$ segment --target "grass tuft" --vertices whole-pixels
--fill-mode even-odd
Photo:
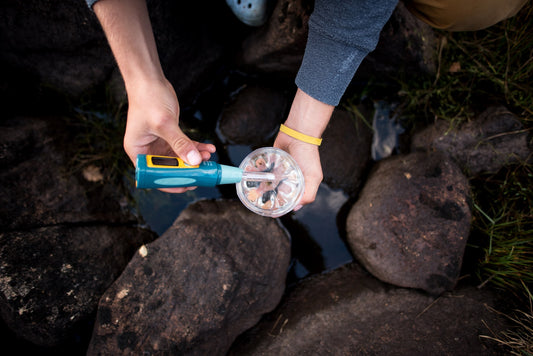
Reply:
[[[418,77],[409,80],[397,79],[402,86],[400,93],[403,97],[405,108],[403,115],[419,120],[422,114],[429,122],[436,120],[443,119],[455,125],[470,119],[489,104],[503,104],[523,120],[526,127],[533,127],[533,2],[528,2],[520,12],[514,17],[481,31],[465,32],[456,32],[436,31],[440,38],[437,59],[437,72],[434,78],[422,80]]]
[[[524,293],[524,286],[533,286],[533,189],[533,166],[526,164],[516,166],[507,167],[492,175],[485,175],[473,181],[474,204],[473,219],[473,233],[484,237],[483,256],[479,262],[477,274],[483,285],[490,283],[497,288],[510,292],[516,295],[518,299],[526,299],[530,296]]]
[[[488,307],[491,312],[501,315],[505,318],[508,319],[511,325],[508,329],[498,333],[492,332],[492,335],[480,335],[480,337],[486,339],[494,341],[507,350],[512,355],[533,355],[533,311],[532,306],[533,298],[530,291],[524,286],[529,297],[529,311],[519,310],[515,310],[512,315],[500,312],[492,308]],[[490,326],[486,325],[489,330],[490,330]]]
[[[71,169],[75,172],[94,170],[100,175],[103,182],[108,182],[119,188],[127,196],[128,189],[125,183],[124,178],[131,178],[129,184],[133,184],[132,165],[123,148],[123,140],[126,124],[127,106],[125,102],[117,103],[111,97],[110,90],[105,90],[105,97],[89,98],[86,104],[82,101],[74,108],[70,123],[73,127],[75,134],[75,150],[70,163]]]

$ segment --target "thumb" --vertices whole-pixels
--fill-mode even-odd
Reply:
[[[200,153],[193,142],[178,128],[169,139],[166,139],[169,144],[171,148],[175,153],[189,165],[197,165],[202,162],[202,158]]]

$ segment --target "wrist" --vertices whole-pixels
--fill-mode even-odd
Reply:
[[[310,136],[296,130],[294,130],[290,128],[283,124],[281,124],[280,128],[280,132],[299,141],[317,146],[321,146],[322,138]]]
[[[137,96],[145,97],[149,97],[152,92],[159,90],[155,88],[165,88],[169,86],[172,87],[170,83],[162,73],[159,75],[156,73],[152,74],[147,72],[141,72],[143,73],[138,73],[132,76],[127,77],[123,75],[126,92],[129,99],[131,99]]]
[[[334,106],[326,104],[313,98],[298,88],[287,119],[285,122],[285,126],[307,136],[317,138],[321,138],[334,110]]]

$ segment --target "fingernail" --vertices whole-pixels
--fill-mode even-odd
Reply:
[[[192,150],[194,151],[190,151],[187,155],[187,160],[189,164],[194,165],[198,164],[200,163],[202,159],[199,153],[199,152]]]
[[[299,210],[304,206],[302,205],[298,205],[292,210],[295,212]]]

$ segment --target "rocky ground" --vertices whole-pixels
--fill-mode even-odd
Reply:
[[[2,85],[6,109],[0,123],[1,161],[0,181],[4,190],[0,206],[0,312],[4,325],[3,344],[15,346],[17,353],[28,351],[43,354],[202,354],[230,355],[299,354],[502,354],[497,345],[481,337],[506,327],[503,317],[489,309],[501,307],[501,299],[493,290],[474,288],[460,275],[471,222],[469,177],[531,156],[532,146],[517,117],[503,107],[489,107],[471,122],[452,129],[439,123],[417,129],[405,151],[375,163],[371,156],[372,130],[339,107],[325,132],[321,153],[325,184],[355,197],[343,225],[354,262],[328,273],[316,275],[288,288],[285,283],[291,259],[291,237],[281,220],[255,216],[234,199],[203,200],[190,205],[161,237],[143,227],[115,186],[70,169],[76,128],[41,96],[44,84],[73,97],[105,83],[117,83],[117,71],[95,17],[82,3],[28,1],[24,5],[9,1],[0,5]],[[235,92],[232,101],[225,102],[216,123],[218,139],[223,143],[267,145],[285,116],[293,89],[291,79],[301,59],[312,2],[279,0],[268,24],[255,30],[239,24],[222,4],[207,12],[198,5],[159,1],[149,3],[163,64],[185,107],[196,99],[195,92],[209,86],[220,69],[229,66],[251,73],[252,81]],[[397,62],[404,63],[403,70],[434,71],[435,42],[431,30],[409,15],[400,4],[383,33],[379,47],[363,64],[354,80],[363,80],[368,73],[398,71]],[[119,81],[113,94],[116,101],[124,96]],[[361,106],[360,111],[372,118],[374,108]],[[391,48],[399,55],[390,59]]]

